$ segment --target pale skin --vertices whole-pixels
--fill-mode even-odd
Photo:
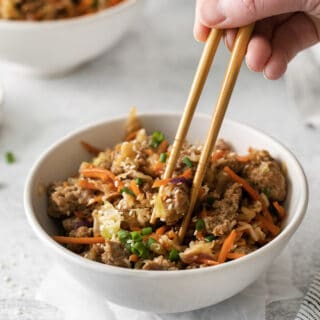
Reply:
[[[258,72],[262,72],[266,78],[273,80],[279,79],[285,73],[288,63],[301,51],[319,42],[320,40],[320,0],[197,0],[194,30],[195,38],[199,41],[204,41],[206,40],[211,28],[220,28],[225,29],[225,43],[231,51],[236,34],[236,28],[256,21],[254,33],[249,43],[246,58],[246,63],[251,70]]]

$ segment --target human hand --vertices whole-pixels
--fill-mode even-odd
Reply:
[[[315,44],[320,41],[320,0],[197,0],[194,30],[194,34],[197,40],[202,41],[206,40],[211,28],[218,28],[229,29],[225,31],[225,41],[227,46],[231,51],[236,35],[236,28],[257,21],[255,27],[252,37],[249,43],[246,58],[247,65],[252,70],[258,72],[263,72],[266,78],[274,80],[280,78],[286,70],[288,62],[299,52]]]

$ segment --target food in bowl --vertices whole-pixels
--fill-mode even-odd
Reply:
[[[249,149],[248,155],[242,156],[235,153],[225,141],[219,140],[214,149],[199,195],[199,199],[183,243],[179,242],[178,231],[184,215],[188,209],[190,192],[192,181],[202,149],[201,145],[184,144],[172,178],[164,180],[162,177],[171,147],[162,132],[156,130],[149,136],[133,111],[129,118],[124,141],[111,148],[101,151],[86,142],[82,142],[88,151],[97,155],[90,161],[81,163],[78,174],[63,181],[53,182],[48,188],[48,214],[62,226],[63,235],[53,237],[72,251],[88,259],[114,266],[147,270],[171,270],[188,269],[212,266],[240,258],[256,250],[272,240],[280,231],[285,212],[281,203],[285,200],[287,192],[286,176],[279,162],[272,158],[268,151]]]
[[[125,0],[48,0],[0,0],[0,19],[17,20],[31,20],[35,21],[46,20],[53,20],[69,18],[84,15],[91,14],[96,12],[116,5]]]

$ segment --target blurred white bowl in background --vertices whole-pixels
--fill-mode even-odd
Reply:
[[[0,60],[11,63],[30,71],[41,74],[56,74],[65,72],[93,59],[101,54],[115,44],[128,29],[137,18],[139,14],[142,10],[143,0],[127,0],[115,6],[90,15],[52,21],[43,21],[39,22],[31,21],[22,21],[0,20]]]

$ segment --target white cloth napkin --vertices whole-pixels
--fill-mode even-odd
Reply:
[[[288,299],[295,299],[301,297],[300,291],[293,286],[291,277],[292,275],[291,258],[287,253],[279,256],[266,273],[261,276],[256,282],[239,294],[219,304],[196,311],[176,314],[160,314],[148,313],[125,308],[106,301],[100,297],[87,290],[69,276],[58,266],[53,267],[39,288],[36,298],[56,307],[64,316],[64,320],[83,320],[87,319],[112,320],[121,320],[125,319],[136,320],[175,320],[179,319],[190,320],[265,320],[265,308],[267,304],[276,301]]]
[[[286,83],[289,95],[296,105],[301,113],[303,119],[308,126],[315,128],[320,128],[320,44],[319,44],[303,52],[293,59],[289,66],[285,76]]]

